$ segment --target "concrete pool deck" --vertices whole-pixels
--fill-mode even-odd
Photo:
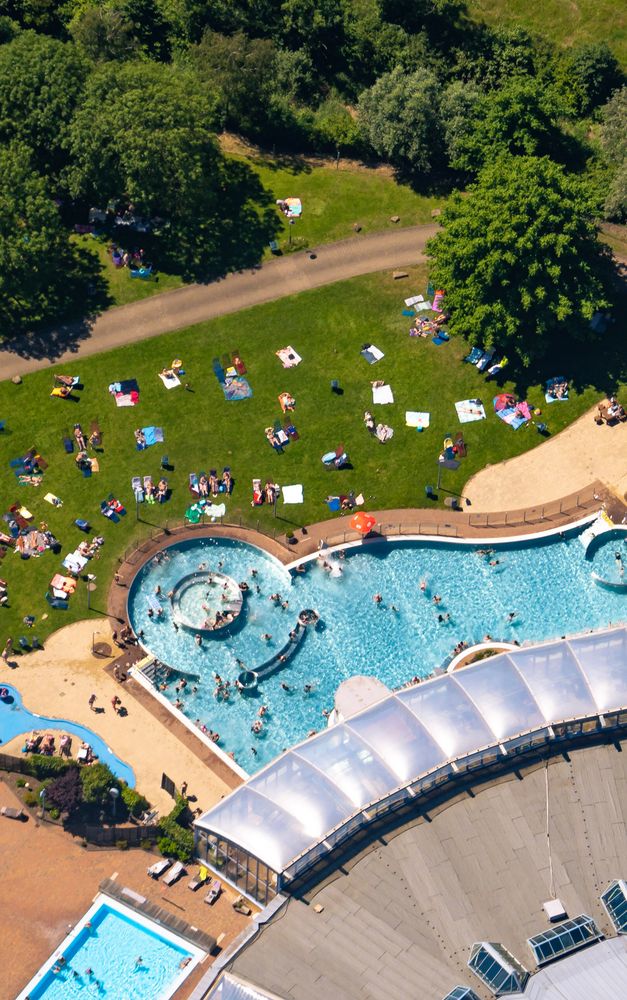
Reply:
[[[230,791],[234,783],[234,775],[228,782],[226,769],[209,768],[198,753],[190,748],[191,741],[182,741],[168,724],[155,726],[155,714],[132,689],[137,686],[130,680],[121,685],[113,676],[111,666],[115,657],[97,658],[92,654],[92,641],[105,641],[112,646],[109,625],[101,625],[96,634],[92,620],[67,625],[49,637],[43,649],[15,659],[16,669],[3,668],[3,676],[19,690],[26,707],[35,713],[81,723],[100,735],[115,754],[134,769],[138,789],[162,815],[172,809],[173,799],[160,787],[162,771],[168,774],[179,789],[186,780],[189,794],[197,797],[197,804],[203,811]],[[114,713],[111,703],[113,696],[120,698],[127,715]],[[89,697],[96,693],[96,707],[104,710],[99,712],[89,710]],[[2,750],[10,752],[13,742]]]

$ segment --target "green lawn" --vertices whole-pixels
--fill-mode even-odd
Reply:
[[[68,553],[84,537],[73,524],[75,517],[85,517],[106,540],[100,561],[89,566],[98,577],[92,604],[102,611],[117,557],[134,541],[169,519],[181,519],[190,501],[188,472],[231,465],[236,487],[227,504],[227,517],[280,532],[331,516],[324,501],[328,494],[363,492],[370,508],[424,506],[424,485],[433,481],[444,436],[460,430],[453,404],[456,400],[479,396],[485,401],[488,420],[464,426],[469,455],[457,473],[446,473],[446,486],[461,491],[468,477],[481,468],[541,444],[534,427],[514,431],[496,418],[490,403],[498,388],[461,359],[468,349],[459,339],[437,348],[428,340],[408,337],[409,321],[401,315],[404,297],[424,289],[425,269],[415,269],[410,279],[395,283],[389,275],[371,275],[303,294],[71,364],[67,369],[85,382],[78,404],[49,397],[53,374],[49,368],[26,377],[23,386],[0,382],[0,418],[8,422],[0,438],[0,511],[19,501],[32,512],[36,525],[45,519]],[[9,551],[0,567],[0,576],[9,582],[10,608],[0,608],[0,636],[23,634],[22,616],[30,613],[37,617],[36,635],[41,638],[56,627],[87,615],[86,589],[82,582],[67,613],[52,611],[43,623],[39,617],[48,609],[43,596],[62,559],[50,552],[25,562]],[[85,480],[62,448],[62,432],[79,421],[87,432],[92,420],[100,421],[105,453],[99,456],[100,472]],[[251,399],[228,403],[211,369],[212,357],[240,349],[255,393]],[[168,504],[141,507],[142,523],[137,524],[130,480],[133,475],[157,474],[164,452],[176,468],[168,474],[173,496]],[[250,507],[252,477],[304,485],[304,506],[279,506],[276,523],[271,509]],[[266,442],[263,429],[282,416],[276,396],[287,389],[297,400],[294,422],[301,436],[279,456]],[[591,388],[547,409],[537,387],[527,397],[541,408],[553,434],[582,413],[597,397]],[[8,462],[34,445],[50,464],[40,488],[19,487]],[[134,377],[140,382],[140,402],[136,408],[117,408],[107,389],[109,382]],[[182,357],[193,392],[165,389],[156,374],[175,357]],[[384,446],[368,435],[362,421],[365,408],[394,429],[394,438]],[[166,443],[136,452],[133,429],[149,425],[163,426]],[[100,514],[99,504],[111,491],[128,506],[128,515],[114,526]],[[347,448],[353,469],[326,471],[320,457],[341,443]],[[392,406],[372,407],[370,380],[389,380],[396,400]],[[432,426],[421,434],[405,427],[405,409],[430,410]],[[303,357],[302,365],[285,371],[273,352],[290,343]],[[362,344],[372,341],[385,353],[385,359],[370,367],[359,355]],[[43,500],[48,490],[61,497],[65,506],[57,510]],[[338,379],[344,394],[332,395],[330,380]]]
[[[444,198],[419,196],[409,186],[396,183],[389,168],[370,168],[350,162],[340,162],[338,170],[333,163],[314,164],[302,157],[273,157],[255,151],[246,155],[234,154],[254,169],[267,189],[271,191],[275,199],[298,196],[303,204],[303,215],[291,226],[281,213],[283,232],[277,241],[284,250],[289,250],[290,229],[292,233],[292,245],[313,246],[355,236],[354,224],[362,226],[362,234],[400,226],[408,226],[432,221],[431,211],[444,205]],[[390,223],[391,216],[400,216],[400,223]]]
[[[152,296],[157,293],[168,291],[181,286],[185,283],[180,276],[167,274],[157,271],[154,277],[146,280],[131,278],[128,268],[116,268],[108,251],[111,240],[107,237],[102,239],[88,235],[72,237],[77,243],[91,253],[97,254],[101,267],[101,275],[105,280],[111,305],[122,305]],[[138,241],[136,236],[132,242]]]
[[[529,31],[544,35],[560,45],[568,46],[573,44],[597,41],[607,41],[623,66],[627,66],[627,8],[618,0],[546,0],[542,3],[534,3],[529,0],[468,0],[469,13],[475,20],[510,26],[521,26]]]

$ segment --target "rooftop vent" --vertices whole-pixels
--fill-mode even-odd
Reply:
[[[584,914],[566,921],[558,926],[528,939],[528,943],[533,953],[538,966],[542,966],[551,961],[600,939],[602,935],[593,918]]]
[[[618,934],[627,933],[627,883],[621,879],[613,881],[609,886],[601,895],[601,900]]]
[[[477,942],[472,947],[468,964],[472,971],[477,975],[496,997],[522,992],[529,975],[528,971],[512,956],[502,944],[491,942]]]

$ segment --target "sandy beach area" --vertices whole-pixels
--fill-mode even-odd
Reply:
[[[627,423],[597,426],[594,420],[596,406],[553,438],[549,438],[538,447],[524,454],[484,469],[468,481],[463,493],[471,500],[473,512],[482,513],[534,506],[550,502],[583,489],[599,478],[622,499],[627,491]],[[521,429],[513,433],[533,433],[532,429]]]
[[[88,727],[101,736],[116,755],[131,766],[135,772],[137,789],[163,814],[172,809],[172,798],[160,787],[162,771],[168,774],[179,788],[187,781],[188,795],[196,797],[198,806],[204,811],[229,792],[230,788],[150,712],[103,668],[110,660],[93,657],[92,643],[107,642],[114,650],[108,625],[103,624],[96,633],[92,621],[73,623],[58,630],[46,641],[45,648],[14,659],[17,667],[12,669],[4,664],[0,665],[0,678],[18,688],[26,708],[35,713],[76,722]],[[20,736],[1,749],[19,754],[24,741]],[[121,700],[127,714],[114,713],[111,703],[116,694]],[[105,710],[97,712],[90,710],[89,697],[96,694],[96,706]],[[72,751],[74,756],[81,742],[74,737]]]

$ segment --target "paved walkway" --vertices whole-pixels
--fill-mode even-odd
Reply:
[[[18,351],[0,351],[1,378],[10,378],[17,374],[23,375],[47,366],[51,362],[71,361],[182,328],[286,296],[372,272],[414,265],[425,260],[423,253],[426,241],[436,233],[438,227],[434,224],[385,231],[363,237],[358,236],[314,249],[315,259],[311,259],[310,253],[299,252],[271,260],[252,270],[239,272],[207,285],[191,285],[125,306],[110,309],[97,318],[89,327],[79,324],[54,329],[49,338],[33,341]]]
[[[597,408],[593,408],[557,435],[530,451],[516,457],[484,469],[470,479],[464,489],[465,496],[470,497],[473,512],[482,512],[549,503],[568,493],[583,490],[593,479],[599,479],[610,487],[620,498],[627,497],[627,423],[611,426],[598,426],[593,419]]]

